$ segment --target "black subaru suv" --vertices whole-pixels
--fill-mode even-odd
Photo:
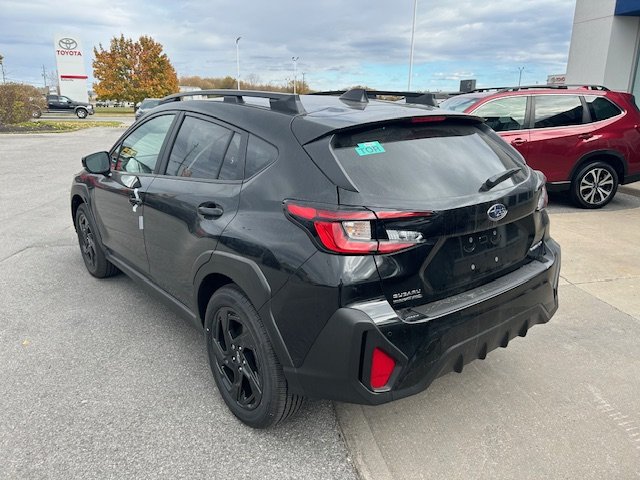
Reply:
[[[306,396],[367,404],[379,404],[420,392],[439,376],[451,371],[461,372],[464,365],[526,333],[533,325],[547,322],[556,311],[561,249],[550,237],[544,176],[528,167],[518,153],[475,116],[432,108],[425,96],[406,94],[406,103],[377,100],[372,92],[352,90],[336,96],[214,90],[196,92],[209,100],[178,101],[192,93],[167,96],[159,107],[124,133],[111,150],[86,156],[71,188],[71,210],[84,263],[91,274],[103,278],[122,271],[164,299],[204,331],[212,373],[222,396],[233,413],[251,427],[269,427],[297,412]]]

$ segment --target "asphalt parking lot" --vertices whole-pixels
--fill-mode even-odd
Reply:
[[[0,479],[171,478],[331,479],[444,478],[450,479],[640,478],[640,262],[640,190],[626,189],[603,211],[578,211],[560,197],[551,203],[552,234],[564,248],[559,311],[549,324],[535,327],[523,338],[467,366],[462,373],[443,376],[422,394],[379,407],[364,407],[311,400],[297,418],[271,431],[255,431],[239,423],[226,409],[212,380],[201,335],[123,275],[101,281],[87,274],[79,253],[68,207],[68,192],[72,176],[80,167],[80,156],[109,147],[124,129],[98,128],[63,134],[0,135],[0,166],[4,172],[0,200]]]

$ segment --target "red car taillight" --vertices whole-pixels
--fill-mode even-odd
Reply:
[[[387,238],[377,238],[377,223],[379,219],[402,219],[410,217],[429,216],[431,212],[382,211],[376,212],[365,209],[321,209],[289,201],[284,203],[287,214],[299,224],[303,226],[328,250],[335,253],[348,254],[361,254],[392,253],[412,247],[424,241],[420,233],[408,230],[386,230]]]
[[[370,384],[373,389],[379,389],[385,387],[388,383],[396,364],[395,360],[380,348],[376,347],[373,351],[371,363]]]

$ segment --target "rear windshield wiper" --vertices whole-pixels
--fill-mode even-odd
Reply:
[[[521,171],[521,168],[515,167],[495,175],[486,180],[482,185],[479,190],[480,192],[484,192],[489,190],[495,186],[511,177],[517,173]]]

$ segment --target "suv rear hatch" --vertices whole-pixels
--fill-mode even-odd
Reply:
[[[339,201],[342,208],[364,208],[372,212],[375,220],[367,219],[342,223],[347,236],[357,241],[369,235],[378,241],[378,247],[369,252],[374,254],[384,294],[391,305],[407,322],[416,319],[419,306],[463,292],[496,279],[530,262],[544,233],[544,226],[539,214],[540,204],[546,200],[543,177],[527,167],[521,157],[491,130],[470,117],[427,116],[363,126],[342,130],[306,146],[313,159],[338,186]],[[331,165],[327,150],[336,164]]]

